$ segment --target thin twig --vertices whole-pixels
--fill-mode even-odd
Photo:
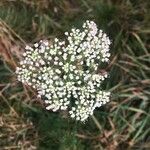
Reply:
[[[95,116],[93,115],[92,114],[92,118],[95,124],[100,131],[102,130],[102,127]]]

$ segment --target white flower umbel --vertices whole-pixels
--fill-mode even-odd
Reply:
[[[109,101],[110,93],[102,90],[101,88],[101,84],[104,79],[107,78],[107,75],[98,73],[98,70],[102,62],[108,62],[109,60],[110,52],[109,54],[110,41],[106,34],[97,29],[97,25],[92,21],[87,21],[82,25],[83,29],[81,30],[73,28],[70,33],[65,32],[66,37],[66,41],[61,41],[55,37],[53,44],[41,40],[39,43],[35,43],[33,47],[26,46],[26,50],[24,54],[23,53],[24,59],[20,63],[20,67],[17,67],[16,72],[19,81],[29,85],[36,89],[38,93],[38,97],[41,97],[45,102],[47,106],[45,109],[55,111],[60,110],[64,110],[68,109],[69,113],[71,117],[77,120],[85,121],[89,116],[93,114],[94,109],[103,105]]]

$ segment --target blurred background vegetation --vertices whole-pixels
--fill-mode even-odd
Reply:
[[[0,0],[0,150],[104,150],[125,150],[129,149],[138,150],[150,150],[150,107],[149,103],[150,97],[150,43],[150,0]],[[16,77],[14,72],[26,44],[31,44],[42,39],[52,39],[57,36],[62,38],[65,31],[69,31],[73,26],[80,27],[83,22],[88,19],[96,21],[98,27],[104,30],[108,34],[112,41],[111,50],[111,59],[110,64],[104,69],[110,73],[110,78],[104,85],[104,89],[109,89],[112,93],[111,102],[95,111],[94,116],[90,117],[88,121],[84,123],[76,122],[68,118],[65,112],[60,112],[54,113],[46,111],[41,100],[37,100],[35,91],[28,87],[16,81]]]

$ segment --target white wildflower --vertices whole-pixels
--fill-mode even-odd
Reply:
[[[101,31],[103,30],[98,30],[97,25],[92,21],[86,21],[83,25],[83,30],[73,28],[70,33],[65,31],[66,40],[62,41],[56,38],[55,37],[54,42],[55,43],[51,44],[47,41],[40,41],[39,43],[35,43],[33,47],[27,46],[25,48],[24,59],[20,63],[20,67],[16,67],[16,73],[19,81],[29,85],[36,89],[38,94],[37,95],[45,101],[47,110],[57,111],[58,110],[69,110],[70,117],[81,121],[85,121],[89,116],[93,114],[95,108],[103,105],[109,102],[110,92],[102,91],[100,87],[103,80],[109,76],[106,74],[101,74],[97,73],[100,66],[102,62],[109,62],[110,52],[109,54],[110,41],[106,34]]]

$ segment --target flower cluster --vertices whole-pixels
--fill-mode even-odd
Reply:
[[[68,110],[71,117],[82,121],[86,120],[90,115],[92,115],[95,108],[99,107],[109,101],[110,92],[102,91],[101,86],[102,81],[107,78],[107,74],[101,74],[97,72],[102,62],[108,62],[110,54],[109,51],[110,41],[106,34],[97,29],[97,25],[92,21],[87,21],[82,25],[83,29],[81,30],[73,28],[70,33],[65,32],[66,40],[62,41],[56,38],[54,40],[53,44],[51,44],[47,41],[40,41],[39,43],[35,43],[33,47],[26,46],[26,50],[24,54],[23,53],[24,59],[20,63],[20,67],[17,67],[16,72],[19,81],[29,85],[36,89],[38,93],[38,96],[42,98],[47,105],[46,109],[54,111],[61,110]]]

